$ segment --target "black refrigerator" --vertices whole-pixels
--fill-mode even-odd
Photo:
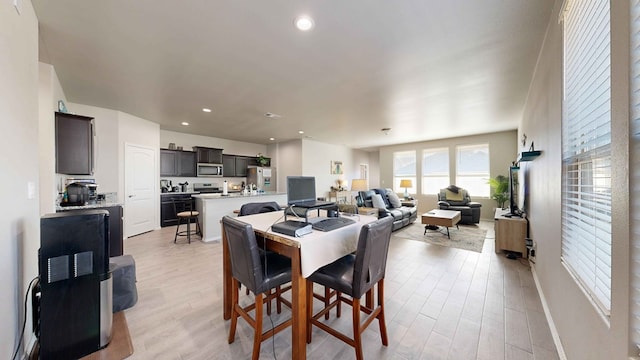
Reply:
[[[109,271],[109,213],[104,210],[85,210],[44,215],[41,219],[41,246],[39,252],[39,268],[41,292],[39,314],[40,322],[39,327],[40,359],[76,359],[96,351],[108,345],[111,337],[112,317],[112,280]]]

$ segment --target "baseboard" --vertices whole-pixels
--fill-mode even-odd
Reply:
[[[557,353],[560,360],[567,360],[567,357],[562,346],[559,334],[555,325],[549,309],[543,292],[538,279],[537,274],[535,270],[535,266],[531,266],[533,277],[543,308],[546,319],[548,323],[553,340],[556,347]]]

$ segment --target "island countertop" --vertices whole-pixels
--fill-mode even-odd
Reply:
[[[286,193],[278,192],[258,192],[257,194],[249,195],[245,195],[239,191],[234,193],[230,193],[227,195],[223,195],[220,193],[207,193],[193,194],[192,197],[201,199],[205,200],[206,199],[217,199],[242,198],[247,199],[263,197],[267,197],[277,195],[286,195]],[[259,199],[254,200],[257,201],[264,201]]]
[[[206,242],[211,241],[218,241],[222,238],[221,223],[222,217],[227,216],[235,217],[234,210],[239,210],[243,204],[255,202],[275,202],[282,205],[287,203],[287,194],[280,192],[262,192],[255,195],[242,195],[242,193],[231,193],[225,197],[218,193],[214,194],[197,194],[192,195],[196,202],[196,209],[199,213],[200,226],[203,234],[202,240]]]

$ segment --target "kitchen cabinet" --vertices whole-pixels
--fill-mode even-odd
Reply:
[[[171,176],[196,177],[196,153],[188,151],[174,150],[160,149],[160,176]]]
[[[72,175],[93,175],[93,118],[89,117],[65,113],[55,112],[55,143],[56,173]]]
[[[197,155],[197,163],[223,164],[223,149],[212,148],[204,147],[193,147],[193,149]]]
[[[226,177],[235,177],[236,171],[236,157],[232,155],[225,155],[227,154],[223,155],[223,176]]]
[[[267,167],[271,166],[271,158],[269,158],[265,157],[266,163],[264,164],[259,164],[258,162],[258,158],[256,157],[247,157],[248,164],[246,165],[251,166],[262,166]]]
[[[191,198],[192,204],[192,208],[195,208],[195,201],[190,194],[161,194],[161,227],[173,226],[178,224],[178,219],[176,214],[176,210],[174,206],[174,199],[179,201],[182,200],[187,200]],[[193,219],[192,222],[196,222]]]
[[[245,156],[241,156],[224,154],[223,157],[223,177],[247,177],[247,168],[249,164],[249,158]]]

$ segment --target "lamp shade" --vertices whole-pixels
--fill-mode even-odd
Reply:
[[[351,191],[364,191],[368,189],[367,184],[367,180],[365,179],[353,179],[352,182],[351,187]]]
[[[408,179],[402,179],[400,182],[400,183],[399,187],[404,188],[411,188],[412,186],[412,180]]]

